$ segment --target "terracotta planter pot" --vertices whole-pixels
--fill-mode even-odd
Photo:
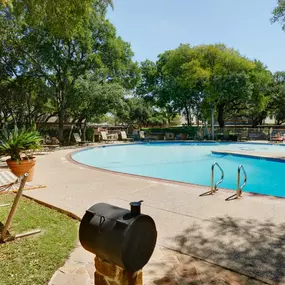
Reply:
[[[19,162],[9,159],[7,160],[6,161],[9,167],[13,174],[14,174],[17,176],[21,176],[28,172],[29,175],[27,180],[28,182],[32,181],[34,172],[34,169],[36,161],[34,157],[30,158],[29,159],[29,160],[25,158],[23,159]]]

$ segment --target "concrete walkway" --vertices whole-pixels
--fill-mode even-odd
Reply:
[[[227,202],[224,200],[234,192],[223,190],[212,196],[198,197],[209,189],[202,187],[170,183],[151,180],[106,172],[88,168],[69,162],[65,157],[71,150],[62,150],[43,156],[38,157],[34,183],[47,184],[48,188],[25,192],[25,194],[69,211],[81,217],[87,208],[98,202],[105,202],[127,208],[130,201],[144,200],[142,211],[152,216],[156,223],[158,231],[158,245],[156,253],[148,266],[156,264],[161,270],[144,269],[154,272],[159,272],[160,276],[155,276],[150,273],[145,274],[147,284],[179,284],[170,279],[159,280],[159,278],[167,278],[173,271],[171,265],[168,269],[164,267],[165,252],[172,249],[185,255],[170,252],[174,259],[187,256],[197,257],[213,263],[259,279],[270,284],[285,284],[285,218],[284,214],[285,200],[276,198],[245,194],[242,199]],[[79,278],[80,273],[91,276],[86,282],[92,283],[92,272],[93,256],[86,253],[85,259],[82,264],[89,264],[89,269],[81,269],[75,278]],[[233,283],[203,283],[199,278],[197,283],[184,283],[188,284],[262,284],[254,281],[240,281]],[[179,266],[191,267],[188,260],[184,262],[179,262]],[[55,281],[54,277],[50,284],[74,284],[71,282],[51,283]],[[241,274],[238,278],[245,278]],[[156,256],[164,256],[160,259]]]
[[[236,151],[228,150],[224,149],[226,150],[216,150],[211,152],[214,154],[224,154],[239,155],[249,157],[266,158],[270,158],[274,160],[280,161],[285,160],[285,156],[284,152],[265,152],[247,151]]]

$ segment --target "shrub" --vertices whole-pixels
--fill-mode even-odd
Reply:
[[[0,138],[0,155],[5,155],[10,156],[12,160],[20,160],[21,158],[21,154],[24,153],[29,150],[34,150],[40,147],[41,138],[39,133],[36,131],[29,131],[24,129],[20,130],[17,129],[19,128],[13,128],[15,129],[11,132],[10,132],[6,129],[3,130],[1,135]]]

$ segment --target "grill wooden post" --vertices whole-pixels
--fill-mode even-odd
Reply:
[[[129,272],[122,268],[98,257],[95,257],[95,270],[96,268],[95,277],[95,285],[111,285],[109,284],[116,285],[143,285],[142,276],[142,271],[140,270],[136,272]]]

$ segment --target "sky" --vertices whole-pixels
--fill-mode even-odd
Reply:
[[[277,0],[114,0],[114,10],[109,10],[107,16],[116,27],[118,35],[131,44],[133,52],[135,53],[134,60],[141,61],[148,59],[154,61],[157,59],[157,55],[167,50],[174,49],[178,47],[181,43],[193,46],[203,44],[223,43],[230,47],[237,49],[243,55],[251,59],[257,59],[262,61],[272,72],[285,70],[285,32],[282,31],[280,23],[271,24],[270,21],[272,11],[276,5]]]

